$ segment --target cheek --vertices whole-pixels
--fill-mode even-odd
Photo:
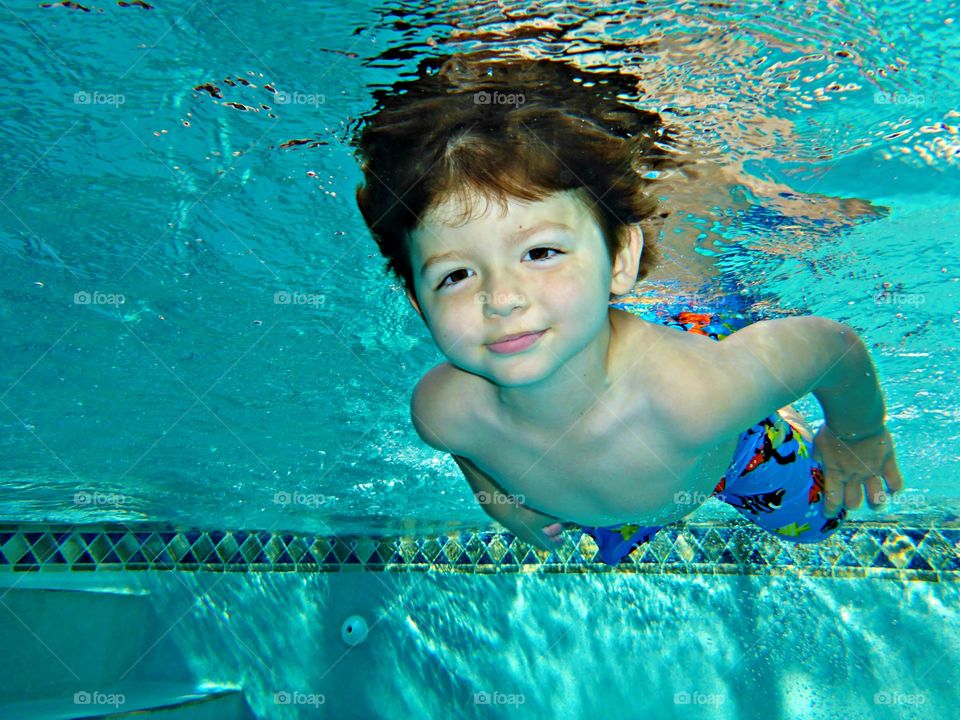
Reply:
[[[473,337],[477,332],[475,326],[479,320],[470,313],[470,307],[465,307],[459,303],[445,305],[442,310],[435,310],[431,320],[431,332],[438,346],[445,350],[449,348],[455,351],[468,339]]]
[[[601,284],[594,268],[573,268],[556,278],[553,284],[555,305],[571,314],[582,314],[591,310],[600,302],[606,308],[609,293]]]

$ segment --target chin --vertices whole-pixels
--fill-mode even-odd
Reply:
[[[521,367],[500,368],[487,370],[487,376],[491,381],[504,388],[519,388],[537,384],[544,381],[555,373],[557,368],[553,367],[552,362],[548,368],[541,361]]]

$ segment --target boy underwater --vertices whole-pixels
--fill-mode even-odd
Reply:
[[[885,416],[884,399],[867,349],[852,328],[824,317],[791,317],[758,321],[724,337],[650,322],[609,305],[649,275],[662,258],[655,239],[665,216],[654,197],[658,177],[685,165],[659,115],[623,104],[618,98],[637,89],[615,72],[585,86],[585,72],[556,61],[498,61],[459,54],[422,63],[418,79],[377,95],[380,107],[358,136],[365,183],[357,188],[357,204],[386,261],[447,361],[427,372],[413,391],[410,417],[423,442],[452,455],[486,512],[521,540],[547,551],[561,546],[563,523],[577,524],[596,539],[604,562],[614,565],[665,525],[683,518],[713,495],[779,538],[812,543],[830,536],[865,498],[873,509],[904,486]],[[811,392],[821,404],[826,422],[816,434],[789,404]]]

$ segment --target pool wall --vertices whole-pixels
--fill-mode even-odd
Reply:
[[[326,537],[234,531],[179,530],[171,527],[12,525],[0,527],[0,582],[3,647],[14,647],[0,671],[11,680],[5,702],[23,701],[16,688],[29,688],[33,699],[63,691],[65,683],[15,680],[64,675],[64,666],[83,667],[85,687],[95,689],[133,662],[125,680],[241,691],[252,714],[219,716],[270,718],[470,717],[623,714],[657,717],[806,718],[947,717],[958,704],[960,528],[946,525],[851,523],[823,544],[798,545],[778,540],[743,522],[680,523],[665,529],[616,568],[599,563],[591,537],[571,530],[556,555],[531,549],[505,533],[480,531],[417,537]],[[59,594],[60,600],[22,620],[12,616],[28,593]],[[73,644],[50,644],[72,606]],[[352,646],[342,634],[347,619],[355,630],[367,623],[366,639]]]

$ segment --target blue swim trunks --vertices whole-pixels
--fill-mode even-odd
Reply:
[[[835,533],[847,515],[843,508],[834,519],[824,515],[823,467],[813,459],[811,444],[777,412],[763,419],[740,434],[733,459],[711,495],[734,507],[745,517],[769,532],[792,542],[818,542]],[[611,565],[617,564],[635,548],[651,539],[662,527],[628,524],[582,528],[597,541],[602,561]],[[728,325],[718,328],[714,316],[702,313],[682,312],[661,321],[689,332],[697,332],[719,340],[735,330]]]
[[[733,460],[711,495],[734,507],[745,517],[765,530],[785,540],[796,542],[818,542],[830,536],[839,528],[846,516],[846,510],[842,508],[836,518],[827,518],[824,513],[823,470],[821,465],[813,460],[811,444],[781,416],[776,412],[740,434]],[[631,524],[582,528],[597,541],[603,563],[616,565],[635,548],[651,539],[661,527],[643,527]]]

